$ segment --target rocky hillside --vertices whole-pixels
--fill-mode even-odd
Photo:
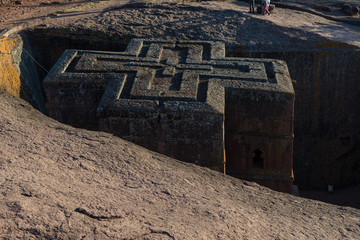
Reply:
[[[0,239],[252,239],[358,239],[360,235],[360,209],[341,207],[272,191],[253,183],[235,179],[207,169],[177,161],[142,148],[106,133],[86,131],[61,124],[43,115],[23,100],[0,93]],[[166,1],[160,0],[127,1],[112,0],[108,1],[60,1],[23,0],[21,6],[0,7],[0,29],[5,29],[22,22],[26,23],[31,19],[36,19],[34,28],[21,32],[22,42],[16,45],[22,59],[19,64],[19,89],[25,90],[24,78],[40,84],[42,79],[34,78],[35,62],[28,64],[30,57],[27,53],[20,54],[22,49],[28,49],[44,67],[49,69],[63,48],[78,47],[108,50],[122,50],[109,48],[110,42],[125,46],[132,37],[154,37],[188,39],[222,39],[226,44],[230,55],[280,58],[287,61],[293,79],[297,81],[295,152],[296,178],[315,185],[322,177],[326,186],[329,176],[348,176],[345,171],[358,161],[360,141],[359,120],[358,92],[360,28],[329,20],[320,16],[298,10],[278,9],[271,16],[249,15],[247,4],[234,1],[217,3],[213,1],[187,4],[177,0]],[[8,60],[3,58],[4,65],[14,67]],[[330,163],[334,171],[328,173]]]
[[[7,239],[95,239],[300,239],[357,239],[360,234],[360,209],[341,207],[272,191],[256,184],[232,178],[210,170],[193,165],[180,162],[147,150],[106,133],[88,131],[67,126],[50,119],[31,107],[27,102],[5,94],[0,95],[0,238]]]

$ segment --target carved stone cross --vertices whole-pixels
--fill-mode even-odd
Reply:
[[[285,180],[291,183],[293,114],[294,93],[286,64],[279,60],[234,58],[225,57],[225,45],[218,41],[179,41],[135,39],[131,41],[124,52],[106,52],[71,50],[65,52],[44,81],[44,85],[50,105],[50,114],[59,120],[81,126],[98,126],[102,131],[107,131],[148,148],[181,160],[192,162],[221,171],[227,169],[230,173],[245,177],[259,176],[259,170],[264,177],[275,173],[282,176]],[[254,149],[260,149],[263,153],[264,169],[252,169]]]

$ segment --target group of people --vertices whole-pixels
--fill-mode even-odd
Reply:
[[[262,0],[262,9],[261,14],[264,15],[270,15],[269,7],[270,5],[270,0]],[[249,0],[250,9],[250,13],[255,13],[255,0]]]

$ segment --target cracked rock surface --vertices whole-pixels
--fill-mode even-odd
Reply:
[[[225,176],[220,173],[172,159],[150,151],[106,133],[88,131],[64,125],[43,115],[24,101],[5,94],[0,95],[0,238],[5,239],[189,239],[357,239],[360,234],[360,210],[353,208],[337,206],[272,191],[256,184]]]

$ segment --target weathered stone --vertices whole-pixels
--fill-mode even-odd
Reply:
[[[360,102],[360,97],[357,78],[360,74],[360,68],[353,65],[360,62],[360,52],[355,48],[344,48],[344,44],[324,41],[318,44],[325,47],[319,50],[289,51],[282,52],[276,51],[256,51],[256,49],[247,50],[247,55],[240,52],[234,55],[234,50],[227,49],[227,55],[235,57],[244,57],[249,56],[257,58],[276,58],[284,60],[288,66],[291,77],[297,81],[295,86],[296,100],[294,111],[294,133],[296,137],[294,141],[294,166],[295,182],[302,188],[327,189],[328,184],[332,183],[338,188],[343,188],[357,183],[359,168],[360,150],[360,131],[359,127],[360,117],[360,106],[352,103]]]
[[[171,41],[135,39],[131,41],[124,52],[106,52],[67,50],[52,69],[44,81],[44,86],[50,106],[50,115],[60,121],[79,126],[95,126],[99,123],[99,128],[153,150],[181,160],[194,163],[237,176],[257,180],[274,189],[290,192],[292,179],[292,145],[294,92],[286,65],[283,61],[267,59],[246,59],[225,57],[225,47],[222,42],[212,41]]]
[[[15,96],[19,97],[20,95],[21,82],[19,69],[16,68],[15,62],[12,54],[15,50],[16,46],[17,46],[16,39],[9,39],[4,37],[0,37],[0,52],[1,56],[0,61],[0,91],[3,91]]]
[[[0,5],[4,4],[8,4],[9,3],[14,2],[14,0],[0,0]]]
[[[358,13],[359,15],[360,10],[360,6],[357,6],[353,7],[353,14],[357,15]]]
[[[34,60],[30,57],[31,51],[26,38],[14,33],[11,37],[0,37],[0,91],[6,92],[11,95],[18,97],[20,97],[29,102],[36,108],[45,113],[45,109],[44,107],[45,101],[42,94],[42,89],[39,82],[35,81],[35,79],[39,79],[39,75],[36,69]],[[28,49],[28,51],[24,51],[24,49]]]
[[[262,6],[260,5],[258,5],[256,9],[256,12],[260,14],[261,14],[262,10]]]
[[[275,10],[275,5],[274,4],[270,4],[269,7],[269,11],[272,12]]]
[[[326,5],[315,5],[314,8],[321,11],[326,12],[331,12],[332,11],[330,7]]]
[[[346,3],[346,4],[343,5],[341,9],[344,13],[350,16],[353,16],[358,14],[358,8],[356,7],[352,7],[351,5]]]
[[[352,8],[350,4],[346,3],[344,4],[343,5],[341,9],[343,11],[345,11]]]

